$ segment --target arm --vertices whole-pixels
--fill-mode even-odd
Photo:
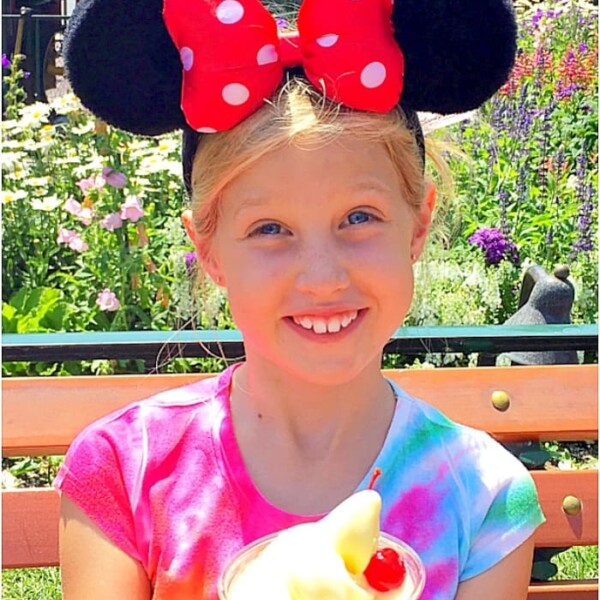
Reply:
[[[146,574],[140,563],[132,558],[112,543],[92,521],[63,493],[61,500],[61,515],[59,533],[61,573],[63,592],[63,600],[106,600],[106,598],[126,598],[130,600],[151,600],[151,586]]]
[[[525,600],[527,596],[527,588],[530,580],[534,540],[532,536],[500,562],[490,569],[477,576],[465,581],[460,584],[455,600],[480,600],[484,597],[488,600]]]

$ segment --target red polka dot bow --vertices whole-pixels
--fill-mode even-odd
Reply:
[[[230,129],[261,107],[265,98],[271,97],[282,80],[285,68],[301,65],[310,82],[326,96],[351,108],[375,112],[388,112],[399,102],[403,84],[404,58],[394,36],[391,18],[393,3],[389,0],[304,0],[298,15],[298,33],[278,35],[277,23],[259,0],[164,0],[163,17],[167,28],[179,52],[183,68],[183,79],[181,107],[189,125],[198,132],[212,132]]]

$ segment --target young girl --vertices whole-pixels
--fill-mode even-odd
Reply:
[[[64,599],[217,599],[216,582],[235,552],[263,535],[320,518],[356,490],[365,488],[375,465],[384,471],[377,488],[383,499],[381,529],[405,541],[419,553],[428,572],[424,600],[515,600],[526,597],[535,528],[543,521],[532,480],[521,464],[484,433],[458,425],[381,376],[382,348],[408,312],[413,290],[412,266],[424,248],[435,202],[435,188],[424,176],[424,143],[415,108],[451,112],[476,107],[505,80],[514,56],[514,22],[510,5],[499,0],[438,2],[373,0],[304,0],[298,19],[299,36],[278,36],[274,20],[256,0],[166,0],[163,16],[156,1],[85,0],[77,7],[66,39],[66,61],[74,89],[94,112],[117,126],[148,135],[184,126],[184,172],[193,202],[182,218],[207,276],[227,290],[232,314],[244,337],[246,358],[216,377],[136,403],[89,426],[73,444],[55,484],[62,493],[61,558]]]

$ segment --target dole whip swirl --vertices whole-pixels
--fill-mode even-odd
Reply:
[[[318,522],[299,525],[280,532],[255,559],[248,563],[236,579],[227,595],[230,600],[399,600],[411,598],[415,585],[408,570],[402,572],[402,579],[388,591],[376,591],[380,587],[372,588],[365,573],[368,567],[372,572],[371,563],[378,546],[381,497],[376,491],[369,489],[354,494],[337,506],[333,511]]]

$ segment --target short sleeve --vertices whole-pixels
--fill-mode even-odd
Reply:
[[[78,506],[105,534],[114,544],[136,560],[141,560],[136,541],[135,523],[132,511],[131,490],[135,488],[136,473],[139,454],[135,449],[143,447],[143,440],[137,438],[128,424],[129,419],[117,419],[110,416],[90,426],[80,433],[68,450],[63,464],[54,482],[56,488]],[[119,450],[129,446],[133,450],[127,455]]]
[[[478,495],[470,495],[480,500],[471,506],[470,532],[471,536],[467,560],[459,579],[465,580],[476,576],[491,568],[527,540],[545,520],[541,510],[534,482],[530,474],[517,459],[493,440],[489,440],[488,449],[485,455],[489,461],[485,474],[480,473],[483,488]]]

